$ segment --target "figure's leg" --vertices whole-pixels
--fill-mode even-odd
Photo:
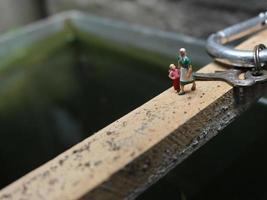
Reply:
[[[179,85],[177,79],[174,79],[173,82],[173,87],[176,92],[179,87]]]
[[[179,79],[175,79],[175,85],[174,83],[175,86],[174,87],[177,92],[181,91],[180,90],[180,86]]]
[[[184,95],[185,93],[184,89],[184,85],[181,84],[180,87],[180,92],[177,94],[181,95]]]
[[[192,91],[196,90],[196,84],[194,80],[192,87],[191,88]]]
[[[173,87],[175,91],[176,89],[176,84],[174,79],[173,81]]]
[[[178,94],[180,91],[180,84],[176,90]]]

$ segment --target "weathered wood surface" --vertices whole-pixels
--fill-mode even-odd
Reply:
[[[101,130],[89,138],[78,144],[49,162],[0,191],[0,199],[73,199],[132,199],[154,182],[163,176],[170,170],[216,134],[259,97],[252,95],[243,103],[237,104],[233,97],[235,90],[224,82],[215,82],[197,82],[197,90],[180,97],[171,88],[135,110]],[[240,48],[251,49],[259,42],[267,44],[267,30],[243,43]],[[222,68],[216,64],[212,63],[203,68],[201,72],[210,72]]]

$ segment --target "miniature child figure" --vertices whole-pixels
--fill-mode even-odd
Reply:
[[[169,78],[173,80],[173,85],[174,89],[178,92],[180,91],[180,70],[173,64],[172,63],[169,67]]]
[[[192,89],[192,91],[196,90],[196,84],[193,76],[193,72],[190,58],[186,56],[186,50],[185,48],[181,48],[179,51],[178,60],[178,66],[180,69],[180,90],[179,95],[183,95],[185,94],[184,87],[186,85],[192,83],[191,91]]]

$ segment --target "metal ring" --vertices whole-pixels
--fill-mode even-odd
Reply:
[[[263,64],[260,59],[259,52],[265,49],[267,47],[263,44],[258,44],[260,45],[256,45],[254,48],[254,66],[255,66],[252,71],[252,75],[257,76],[263,75],[262,74],[261,70],[263,65],[261,64]]]
[[[206,47],[209,54],[213,57],[218,61],[223,63],[232,65],[238,67],[244,67],[253,68],[255,67],[254,58],[254,52],[250,50],[238,50],[224,45],[226,44],[256,32],[263,29],[267,27],[267,12],[262,13],[255,17],[227,28],[212,35],[208,38]],[[267,62],[267,49],[263,49],[258,54],[259,60],[262,62]]]
[[[254,49],[254,61],[255,67],[258,71],[259,70],[262,68],[262,63],[259,56],[259,52],[267,48],[266,47],[264,44],[258,44],[260,45],[256,45]]]

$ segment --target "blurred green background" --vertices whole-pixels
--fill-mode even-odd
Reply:
[[[0,30],[4,31],[9,29],[13,29],[17,27],[52,14],[68,10],[81,10],[99,16],[126,21],[132,23],[140,24],[164,30],[177,32],[192,36],[206,38],[210,33],[258,14],[258,12],[263,11],[267,6],[267,2],[259,0],[236,0],[234,1],[228,0],[147,0],[63,0],[0,0]]]

